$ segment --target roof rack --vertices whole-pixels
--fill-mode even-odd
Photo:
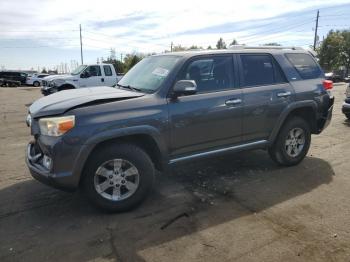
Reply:
[[[284,50],[288,49],[293,50],[305,50],[301,47],[287,46],[254,46],[236,45],[233,45],[229,46],[229,49],[241,50],[242,49],[267,49]]]

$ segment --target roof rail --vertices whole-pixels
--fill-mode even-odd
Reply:
[[[236,45],[232,45],[228,47],[230,48],[228,49],[238,49],[236,50],[245,49],[267,49],[284,50],[288,49],[293,50],[305,50],[301,47],[287,46],[254,46]]]

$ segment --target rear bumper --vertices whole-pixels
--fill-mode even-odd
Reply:
[[[324,111],[319,118],[317,122],[318,129],[318,133],[321,133],[330,123],[332,118],[332,114],[334,102],[334,98],[333,96],[329,98],[329,102],[328,105]]]

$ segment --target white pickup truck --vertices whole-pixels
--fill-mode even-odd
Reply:
[[[115,86],[119,80],[120,80],[121,76],[117,75],[113,65],[109,64],[96,64],[92,65],[82,65],[77,68],[69,74],[63,75],[58,75],[50,76],[43,78],[42,83],[42,87],[41,92],[45,95],[49,95],[49,94],[64,90],[81,88],[99,86]]]

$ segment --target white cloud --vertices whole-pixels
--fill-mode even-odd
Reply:
[[[259,39],[264,40],[261,35],[249,40],[249,35],[254,34],[253,28],[231,32],[206,32],[194,34],[181,34],[184,32],[227,23],[243,24],[253,20],[269,18],[288,13],[311,9],[309,18],[311,23],[314,15],[311,10],[321,8],[325,6],[349,3],[348,0],[333,0],[332,2],[321,0],[272,0],[268,1],[252,0],[241,1],[223,0],[219,2],[190,0],[164,1],[154,0],[142,1],[130,0],[126,1],[106,0],[102,1],[78,0],[49,0],[45,1],[33,0],[2,0],[0,8],[0,60],[2,51],[1,47],[6,45],[6,39],[15,39],[30,40],[31,45],[44,46],[49,46],[61,49],[76,49],[79,44],[78,25],[83,24],[84,50],[103,50],[107,52],[109,47],[114,46],[119,51],[128,52],[134,50],[142,51],[159,52],[169,47],[171,41],[177,44],[188,45],[194,44],[203,46],[214,45],[216,40],[221,37],[228,41],[233,37],[247,39],[253,44],[257,43]],[[303,33],[291,35],[272,31],[269,35],[280,41],[290,41],[296,38],[300,41],[311,39],[309,34],[305,35]],[[18,40],[16,44],[25,46],[27,42]],[[137,20],[133,21],[133,16],[142,16]],[[114,21],[113,26],[102,26]],[[272,28],[279,25],[270,25],[266,28]],[[118,25],[118,19],[125,21]],[[123,35],[118,37],[112,37],[116,35]]]

